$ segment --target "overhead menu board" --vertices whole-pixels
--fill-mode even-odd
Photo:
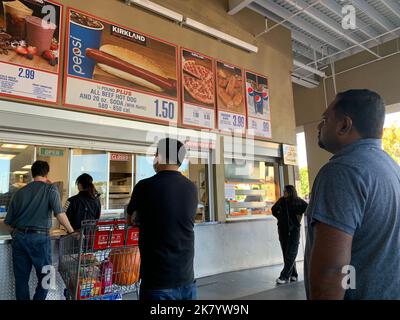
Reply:
[[[239,133],[244,133],[246,128],[246,114],[244,97],[244,93],[243,70],[236,66],[222,62],[217,61],[216,66],[216,76],[217,98],[218,122],[218,128],[223,131],[227,131]]]
[[[62,32],[62,5],[52,1],[16,0],[18,1],[0,1],[1,6],[0,13],[0,95],[27,100],[56,104],[58,99],[59,77],[59,54],[61,45],[60,36]]]
[[[270,138],[272,137],[271,126],[271,116],[269,98],[269,93],[268,80],[266,77],[250,71],[246,71],[245,75],[246,81],[246,99],[248,122],[248,129],[253,129],[255,137]]]
[[[214,63],[213,59],[199,53],[186,49],[181,49],[182,77],[182,84],[183,118],[182,122],[184,126],[195,127],[210,129],[215,129],[215,82]]]
[[[69,9],[67,22],[68,26],[67,33],[68,44],[66,61],[64,103],[67,106],[100,112],[120,115],[164,123],[177,123],[179,115],[178,94],[179,83],[178,78],[178,48],[174,45],[139,32],[74,9]]]

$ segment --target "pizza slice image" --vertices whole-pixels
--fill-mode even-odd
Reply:
[[[205,104],[214,104],[214,92],[212,79],[206,80],[200,80],[193,77],[184,75],[183,80],[185,89],[193,99]]]

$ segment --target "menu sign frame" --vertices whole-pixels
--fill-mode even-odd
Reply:
[[[244,94],[244,68],[238,66],[221,60],[216,60],[216,85],[217,115],[217,128],[222,132],[228,133],[231,132],[245,134],[247,127],[247,115]]]
[[[62,85],[60,58],[63,46],[64,10],[64,5],[56,1],[46,0],[44,4],[34,3],[24,0],[22,1],[14,1],[17,5],[8,5],[13,2],[4,2],[3,15],[0,20],[4,23],[0,26],[7,30],[3,35],[2,44],[8,44],[1,48],[0,61],[0,96],[25,101],[43,103],[54,106],[59,105],[60,89]],[[15,25],[9,26],[11,19]],[[8,15],[15,18],[7,19]],[[51,19],[55,16],[55,21]],[[6,22],[3,17],[6,17]]]
[[[181,77],[182,113],[182,126],[188,128],[216,130],[216,94],[215,81],[216,77],[215,72],[215,59],[196,51],[181,47],[180,54]]]
[[[245,97],[247,117],[248,124],[247,127],[254,130],[254,136],[263,140],[272,139],[271,107],[269,92],[269,78],[259,73],[247,69],[244,71],[244,75],[246,90]]]
[[[141,120],[153,123],[178,125],[181,121],[180,97],[179,56],[179,46],[161,39],[74,8],[68,6],[65,53],[63,107],[84,110],[99,114],[108,114],[120,117]],[[164,65],[157,63],[163,59]]]

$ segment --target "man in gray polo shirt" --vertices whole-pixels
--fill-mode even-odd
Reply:
[[[307,297],[311,299],[400,299],[400,167],[381,147],[385,110],[384,102],[379,95],[368,90],[351,90],[343,93],[339,93],[323,115],[322,120],[318,127],[320,147],[334,154],[330,161],[319,171],[313,186],[310,202],[306,212],[308,224],[307,240],[305,256],[305,282]]]
[[[7,214],[4,223],[8,225],[12,236],[12,247],[13,265],[15,280],[15,288],[17,300],[30,300],[29,281],[32,265],[35,269],[38,280],[39,279],[33,300],[45,300],[48,292],[47,288],[43,287],[42,282],[43,278],[47,275],[46,267],[52,265],[51,246],[49,232],[52,224],[51,217],[52,212],[69,233],[73,233],[73,229],[70,224],[66,215],[62,210],[59,193],[56,186],[48,183],[47,177],[49,172],[49,166],[47,162],[43,161],[36,161],[31,167],[33,181],[15,193],[8,208]]]

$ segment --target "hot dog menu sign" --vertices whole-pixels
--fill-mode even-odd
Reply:
[[[71,8],[68,13],[66,72],[64,103],[67,106],[149,120],[154,122],[171,123],[177,123],[179,114],[178,103],[178,80],[177,47],[173,45],[146,35],[140,32],[109,22]]]
[[[55,104],[57,103],[59,78],[59,61],[62,6],[52,1],[32,0],[18,0],[14,1],[0,1],[0,95]]]

